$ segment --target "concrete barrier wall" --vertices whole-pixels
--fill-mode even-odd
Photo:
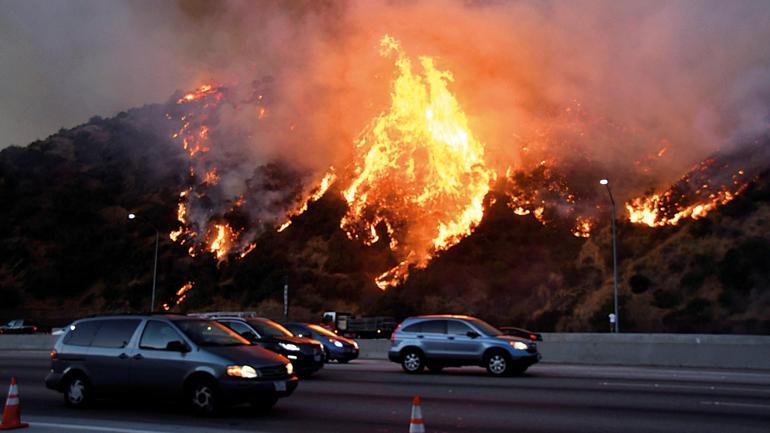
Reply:
[[[726,335],[658,334],[620,334],[544,333],[542,342],[537,343],[543,357],[541,362],[551,363],[684,367],[759,369],[770,370],[770,336]],[[360,340],[361,358],[386,358],[390,344],[389,340]]]
[[[544,363],[567,363],[576,364],[687,367],[761,369],[770,370],[770,336],[725,335],[659,334],[618,334],[546,333],[538,344]],[[25,350],[50,350],[57,338],[52,335],[0,335],[0,351]],[[359,340],[362,359],[386,359],[390,341],[382,338],[381,340]]]

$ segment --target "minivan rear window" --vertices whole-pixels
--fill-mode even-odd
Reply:
[[[98,320],[90,320],[88,321],[78,322],[70,326],[70,330],[63,339],[63,343],[68,345],[85,346],[90,346],[100,326],[102,321]]]
[[[101,325],[92,341],[91,346],[97,347],[116,348],[122,348],[127,345],[134,333],[141,320],[137,319],[114,319],[110,320],[103,320]]]

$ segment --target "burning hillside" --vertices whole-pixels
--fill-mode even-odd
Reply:
[[[211,254],[220,262],[232,258],[242,258],[254,250],[260,236],[267,231],[284,232],[294,220],[328,192],[340,193],[348,208],[339,225],[349,238],[370,246],[385,239],[397,265],[379,274],[374,283],[382,289],[404,283],[412,268],[425,268],[432,258],[471,234],[495,200],[490,191],[500,192],[514,215],[531,217],[545,225],[556,220],[571,220],[573,236],[587,239],[603,217],[597,213],[604,206],[604,196],[580,183],[595,183],[597,179],[571,176],[559,165],[565,158],[544,159],[530,168],[509,166],[501,173],[490,164],[487,146],[479,139],[451,87],[457,86],[453,73],[438,67],[433,57],[419,56],[417,66],[397,40],[387,35],[380,40],[380,55],[395,62],[395,71],[390,87],[390,107],[370,120],[352,143],[352,161],[340,168],[331,167],[321,175],[293,166],[291,162],[275,162],[263,166],[238,153],[239,146],[262,146],[251,134],[231,125],[227,116],[245,115],[257,131],[263,128],[283,128],[280,119],[271,117],[270,86],[259,82],[229,87],[207,84],[176,99],[176,108],[166,116],[181,125],[172,137],[190,157],[188,187],[179,193],[177,217],[180,226],[169,234],[171,240],[186,246],[190,255]],[[715,156],[704,161],[664,192],[633,198],[625,205],[629,222],[656,227],[676,224],[684,218],[698,219],[742,193],[750,178],[740,161],[724,161]],[[575,123],[578,130],[598,125],[595,120]],[[665,148],[656,153],[656,160],[665,157]],[[753,163],[751,169],[755,172],[762,164]]]

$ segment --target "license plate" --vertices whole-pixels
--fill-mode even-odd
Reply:
[[[280,381],[276,382],[274,382],[274,386],[276,391],[281,392],[286,391],[286,382]]]

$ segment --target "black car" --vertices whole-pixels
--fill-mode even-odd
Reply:
[[[294,366],[297,373],[301,376],[308,376],[320,370],[323,366],[325,357],[323,346],[319,342],[309,338],[298,337],[277,322],[263,318],[218,317],[214,319],[223,324],[253,343],[284,356],[290,360]]]
[[[506,326],[498,328],[506,335],[513,336],[527,339],[533,341],[543,341],[541,334],[521,328]]]
[[[12,320],[5,325],[0,326],[0,334],[33,334],[41,330],[39,328],[35,323],[33,323],[27,320],[19,319],[15,320]]]
[[[316,324],[298,323],[287,323],[285,327],[298,336],[311,338],[320,342],[324,346],[327,360],[335,360],[341,363],[346,363],[359,357],[359,347],[356,341],[338,335]]]

